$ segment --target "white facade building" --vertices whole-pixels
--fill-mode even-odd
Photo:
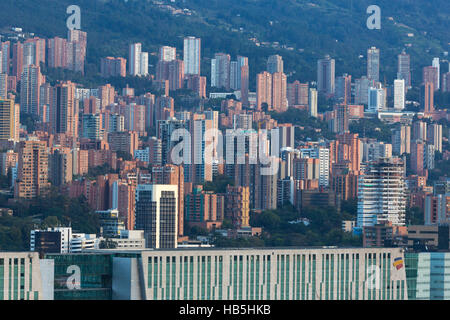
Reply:
[[[364,173],[360,176],[358,184],[358,206],[357,227],[372,226],[385,223],[390,222],[395,226],[405,226],[406,196],[406,186],[404,178],[404,164],[397,158],[390,159],[386,158],[382,158],[377,161],[369,163]]]
[[[200,75],[201,50],[201,39],[193,37],[185,37],[184,40],[184,53],[183,51],[184,59],[184,74],[191,74]]]
[[[395,81],[394,79],[394,109],[397,110],[403,110],[405,107],[405,80],[396,79]]]

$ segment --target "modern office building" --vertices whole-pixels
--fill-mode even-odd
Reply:
[[[333,95],[335,92],[335,60],[328,55],[326,55],[323,59],[319,59],[317,63],[318,68],[317,75],[317,90],[327,95]]]
[[[71,227],[56,227],[45,230],[30,230],[30,251],[37,252],[41,254],[54,253],[66,254],[67,253],[78,253],[90,249],[98,249],[99,247],[100,239],[95,234],[73,233]]]
[[[398,248],[265,248],[225,249],[203,248],[199,249],[158,250],[94,250],[89,253],[67,254],[46,254],[41,260],[36,252],[0,252],[0,300],[186,300],[405,300],[450,300],[447,289],[450,284],[449,270],[450,252],[405,252]]]
[[[175,185],[153,185],[139,184],[136,190],[135,221],[135,229],[140,230],[144,230],[144,234],[146,241],[146,247],[158,249],[169,248],[177,248],[177,242],[178,196],[178,187]]]
[[[385,103],[386,99],[385,90],[379,86],[377,87],[370,87],[368,90],[368,106],[367,111],[373,113],[375,113],[381,111],[385,108]]]
[[[50,120],[52,127],[54,133],[64,133],[76,137],[78,136],[78,104],[75,98],[75,84],[69,81],[65,82],[59,83],[54,87],[52,89],[52,98],[50,102]]]
[[[46,261],[51,267],[32,275],[31,281],[36,283],[35,291],[42,292],[42,286],[36,285],[44,279],[50,279],[48,291],[57,300],[111,299],[116,300],[371,300],[407,300],[407,279],[412,281],[417,279],[413,275],[408,279],[405,273],[405,254],[399,248],[275,248],[215,249],[203,248],[199,249],[156,250],[120,250],[96,251],[80,254],[46,254],[44,260],[33,260],[33,270],[38,270]],[[25,258],[28,253],[12,253],[12,258]],[[45,298],[38,293],[36,299]],[[5,279],[13,278],[7,274]],[[0,253],[0,259],[6,254]],[[435,270],[442,274],[443,270]]]
[[[184,167],[170,164],[159,166],[152,166],[152,184],[175,185],[178,187],[178,211],[177,226],[178,236],[183,236],[184,232]]]
[[[408,300],[450,300],[450,293],[448,288],[450,287],[450,273],[448,272],[450,264],[450,252],[419,252],[417,253],[411,252],[409,253],[405,253],[405,268],[407,284]]]
[[[403,50],[401,54],[398,55],[397,80],[398,79],[400,79],[405,80],[405,84],[406,88],[411,88],[411,80],[410,59],[410,55],[408,54]]]
[[[101,118],[100,114],[83,114],[82,119],[82,137],[85,138],[93,140],[102,140],[104,136],[104,130],[102,127]]]

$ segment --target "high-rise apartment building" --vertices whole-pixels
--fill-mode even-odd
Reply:
[[[329,184],[330,166],[330,151],[328,148],[320,147],[315,147],[313,148],[304,148],[300,149],[300,154],[302,159],[318,159],[318,174],[319,186],[326,188],[328,188]]]
[[[0,73],[0,98],[2,98],[6,99],[8,94],[8,75],[5,73]]]
[[[176,59],[176,48],[174,47],[166,46],[162,46],[159,51],[159,56],[158,54],[159,61],[164,61],[168,62],[172,61]]]
[[[425,161],[425,155],[427,146],[425,142],[422,140],[416,140],[411,142],[411,155],[410,168],[412,173],[416,175],[423,176],[425,175],[425,171],[426,165],[424,165]]]
[[[40,87],[45,81],[45,77],[41,74],[39,66],[32,65],[24,66],[24,70],[21,76],[21,88],[20,103],[22,112],[31,114],[38,115],[39,107]]]
[[[426,82],[421,88],[421,100],[424,110],[425,113],[432,113],[434,110],[434,95],[435,89],[433,82]]]
[[[190,36],[185,38],[184,39],[184,49],[183,53],[184,59],[183,58],[185,70],[184,74],[193,74],[200,75],[201,65],[201,39]]]
[[[59,83],[52,88],[52,97],[50,105],[50,117],[53,130],[54,133],[64,133],[76,138],[78,135],[78,104],[75,98],[75,84],[69,81]]]
[[[360,176],[358,187],[358,206],[357,227],[373,226],[379,224],[384,224],[390,222],[394,226],[405,226],[406,196],[406,188],[404,178],[404,166],[400,159],[393,158],[393,159],[382,158],[377,161],[370,162],[363,175]]]
[[[318,94],[317,89],[313,88],[311,88],[309,89],[308,100],[308,112],[311,117],[317,117],[317,110],[318,98]]]
[[[348,105],[343,104],[339,104],[339,105],[334,106],[334,119],[333,132],[340,133],[344,133],[349,131],[349,112]]]
[[[236,78],[237,78],[237,89],[241,89],[241,100],[242,104],[245,108],[249,106],[249,68],[248,59],[249,58],[245,57],[238,56],[237,63],[238,74]]]
[[[434,146],[435,150],[442,153],[442,126],[441,124],[433,123],[434,124],[429,124],[427,127],[427,142],[432,145]]]
[[[168,75],[169,85],[169,89],[174,91],[183,88],[184,84],[185,75],[184,74],[184,63],[182,60],[176,59],[166,63],[168,63]]]
[[[309,87],[308,83],[301,83],[297,80],[292,83],[288,83],[287,88],[287,95],[288,103],[289,107],[301,105],[302,106],[307,106],[308,104],[309,91]]]
[[[436,68],[437,70],[437,87],[435,87],[435,90],[439,90],[440,88],[440,59],[438,57],[434,57],[432,61],[432,66]]]
[[[275,73],[283,73],[284,71],[284,66],[282,57],[278,55],[272,55],[271,57],[270,55],[267,61],[267,71],[272,74]]]
[[[205,115],[196,114],[189,122],[189,131],[191,135],[191,153],[191,164],[185,164],[185,181],[200,184],[204,183],[206,181],[212,181],[213,175],[212,165],[213,161],[213,154],[206,154],[207,145],[214,143],[211,141],[207,142],[204,140],[205,132],[214,128],[214,121],[205,117]]]
[[[225,88],[226,91],[230,90],[230,77],[231,59],[229,54],[220,53],[216,53],[215,58],[211,60],[211,86],[219,88]],[[235,69],[237,67],[236,63]]]
[[[20,79],[21,75],[23,71],[23,43],[19,42],[16,42],[13,46],[12,67],[12,75],[16,77],[16,79]]]
[[[19,142],[18,171],[17,180],[15,184],[15,197],[20,198],[31,199],[41,194],[44,190],[50,186],[48,173],[49,169],[48,160],[48,154],[46,142],[34,140],[28,140]]]
[[[48,49],[48,55],[47,59],[49,67],[54,68],[66,68],[68,63],[67,54],[67,40],[63,38],[55,37],[47,41]]]
[[[433,91],[437,91],[439,87],[439,76],[438,72],[439,72],[438,68],[434,66],[428,66],[423,68],[423,79],[422,84],[425,85],[428,83],[432,83],[433,85]]]
[[[287,79],[286,74],[277,72],[273,74],[265,71],[257,75],[257,109],[262,110],[263,104],[267,104],[268,110],[273,110],[278,112],[282,112],[287,110],[288,105],[287,92]]]
[[[257,108],[258,110],[262,110],[263,103],[264,104],[266,104],[268,108],[271,108],[272,102],[272,76],[269,72],[265,71],[263,72],[258,74],[257,77],[257,83],[256,87],[257,93]]]
[[[54,150],[52,154],[49,155],[49,179],[54,186],[60,186],[72,181],[73,173],[73,166],[72,150],[69,148],[59,148]]]
[[[365,76],[364,76],[359,79],[355,79],[355,96],[354,100],[355,104],[363,104],[367,105],[368,103],[368,92],[371,81]]]
[[[367,54],[367,79],[379,82],[380,77],[379,72],[380,74],[380,49],[379,49],[375,47],[372,47],[368,49]]]
[[[75,30],[68,30],[67,56],[68,65],[68,69],[84,74],[84,67],[86,58],[87,46],[87,33],[83,31],[73,29]]]
[[[101,140],[103,139],[104,129],[103,130],[102,125],[101,121],[102,121],[100,114],[83,114],[82,117],[82,137],[85,138],[93,140]]]
[[[24,68],[30,65],[40,66],[40,62],[45,64],[46,58],[46,44],[45,39],[35,37],[31,39],[26,40],[23,44],[23,68]]]
[[[238,56],[236,61],[231,61],[230,66],[230,88],[233,90],[241,90],[242,84],[242,68],[244,67],[248,67],[248,57]]]
[[[272,103],[271,105],[273,110],[277,112],[282,112],[286,111],[288,107],[287,94],[287,79],[286,75],[282,72],[276,72],[272,74]]]
[[[335,85],[335,98],[341,103],[346,104],[350,104],[351,102],[351,85],[352,79],[351,75],[345,74],[341,76],[336,78]]]
[[[402,80],[398,79],[394,80],[394,109],[400,111],[404,109],[405,107],[405,80],[401,79]]]
[[[10,68],[11,61],[10,56],[12,50],[11,49],[11,45],[10,41],[6,41],[4,42],[0,42],[0,51],[2,52],[1,56],[0,65],[1,63],[0,72],[7,75],[11,75]]]
[[[443,92],[450,92],[450,72],[446,72],[448,73],[444,73],[442,77],[442,87],[441,87]]]
[[[148,52],[142,52],[142,43],[134,43],[129,46],[129,66],[128,73],[133,76],[148,76]]]
[[[117,57],[119,58],[111,57],[106,57],[101,59],[101,73],[102,77],[108,78],[109,77],[126,77],[126,60],[125,58]]]
[[[19,132],[20,120],[19,122],[20,114],[19,105],[14,103],[14,100],[10,99],[4,99],[0,97],[0,141],[10,141],[19,142]]]

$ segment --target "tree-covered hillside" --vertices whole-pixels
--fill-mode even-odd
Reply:
[[[446,59],[444,52],[448,51],[450,35],[450,2],[446,0],[421,1],[417,0],[256,0],[172,0],[125,0],[2,0],[0,4],[0,30],[13,26],[23,27],[25,32],[34,32],[41,37],[66,36],[66,8],[73,3],[81,7],[81,28],[88,32],[88,73],[99,72],[99,58],[106,56],[128,56],[128,44],[139,41],[143,43],[143,49],[153,53],[150,57],[150,64],[154,64],[158,45],[175,45],[181,54],[183,36],[191,35],[202,37],[203,73],[209,76],[209,60],[215,52],[226,52],[234,56],[238,54],[250,57],[251,77],[265,68],[266,56],[277,53],[283,56],[285,63],[285,70],[292,80],[310,81],[316,78],[316,60],[329,52],[336,60],[336,75],[347,72],[358,78],[365,73],[367,47],[376,46],[381,49],[381,77],[391,83],[396,73],[396,56],[404,47],[411,55],[413,70],[413,81],[421,81],[421,67],[431,64],[431,59],[436,56]],[[365,26],[368,15],[365,8],[376,3],[381,9],[381,30],[370,30]]]

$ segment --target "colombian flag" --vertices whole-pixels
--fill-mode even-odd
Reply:
[[[400,257],[398,257],[394,259],[393,266],[398,270],[400,270],[403,266],[403,259]]]

